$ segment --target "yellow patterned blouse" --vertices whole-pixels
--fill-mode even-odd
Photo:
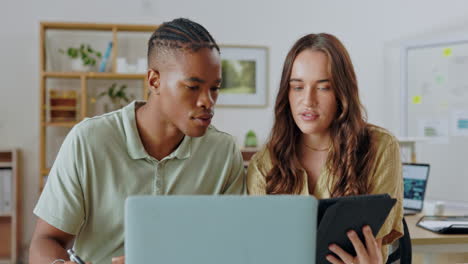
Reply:
[[[398,200],[378,234],[376,238],[383,238],[383,245],[391,244],[403,235],[403,227],[402,223],[403,213],[403,185],[401,163],[399,144],[396,138],[383,128],[375,127],[371,127],[371,137],[378,142],[377,147],[375,166],[373,170],[373,175],[369,178],[371,182],[369,194],[380,194],[387,193]],[[272,167],[269,151],[264,147],[261,151],[255,154],[250,161],[247,174],[247,191],[249,195],[266,195],[266,182],[265,177]],[[327,178],[330,177],[328,170],[324,166],[317,181],[314,191],[311,195],[315,196],[318,199],[330,198],[329,188],[327,186]],[[303,195],[310,195],[308,188],[308,179],[307,174],[304,169],[304,186],[300,194]],[[388,256],[387,247],[382,247],[383,258],[385,263]]]

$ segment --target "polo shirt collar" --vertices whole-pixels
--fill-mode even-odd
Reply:
[[[138,105],[146,104],[144,101],[134,101],[121,109],[122,113],[122,118],[127,148],[128,153],[132,159],[137,159],[152,158],[146,151],[143,145],[137,128],[136,121],[136,109]],[[185,135],[180,145],[171,154],[163,159],[173,159],[171,158],[185,159],[189,158],[191,153],[191,144],[192,138]]]

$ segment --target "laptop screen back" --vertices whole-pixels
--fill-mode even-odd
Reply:
[[[315,263],[315,251],[318,201],[311,197],[289,196],[216,196],[151,196],[131,197],[127,199],[125,215],[125,263],[130,264],[147,263],[180,264],[198,263],[203,264],[282,264],[286,263],[303,264]]]
[[[404,208],[407,209],[418,210],[418,211],[422,210],[428,177],[429,175],[430,164],[403,163],[404,194]]]

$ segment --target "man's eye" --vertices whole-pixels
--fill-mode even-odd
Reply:
[[[220,87],[212,87],[211,90],[214,91],[219,91],[220,89]]]
[[[200,87],[196,86],[186,86],[188,89],[192,90],[196,90]]]

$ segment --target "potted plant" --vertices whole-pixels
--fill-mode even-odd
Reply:
[[[73,71],[90,71],[92,67],[96,65],[98,60],[102,58],[101,52],[95,50],[88,44],[82,44],[77,48],[73,47],[69,47],[66,51],[62,49],[59,50],[60,53],[68,55],[72,59],[71,66]]]
[[[106,103],[104,105],[104,111],[107,112],[115,110],[121,108],[126,104],[130,102],[130,100],[126,93],[125,89],[128,87],[124,84],[118,87],[116,83],[113,83],[107,90],[103,92],[98,95],[98,99],[99,99],[107,95],[111,102],[112,106],[108,106],[110,105]],[[134,96],[130,96],[131,99]]]
[[[245,139],[244,144],[245,147],[249,147],[253,148],[257,147],[257,138],[255,132],[253,130],[249,130],[246,135]]]

